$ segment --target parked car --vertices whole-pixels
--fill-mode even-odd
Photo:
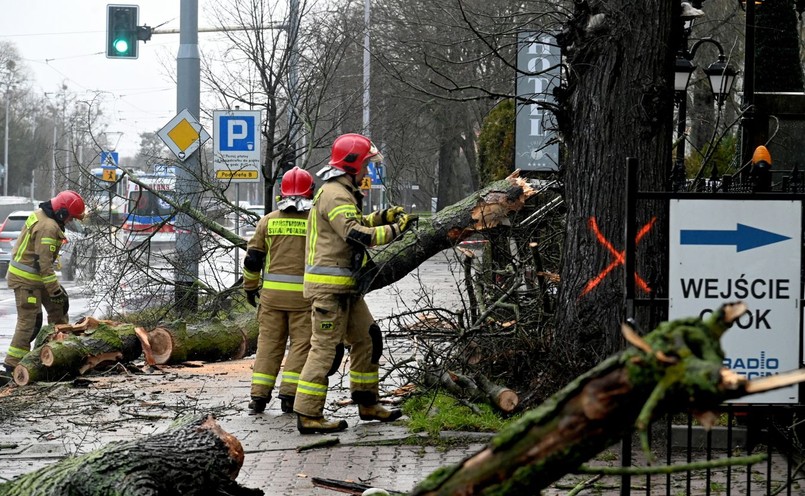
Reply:
[[[254,233],[257,222],[265,215],[265,210],[263,205],[253,205],[245,204],[240,207],[253,215],[238,211],[232,218],[232,225],[237,221],[238,234],[249,240]]]
[[[91,280],[95,277],[95,273],[97,260],[97,251],[96,242],[98,236],[86,231],[79,232],[72,230],[68,227],[66,233],[67,241],[62,247],[59,254],[59,265],[61,272],[62,278],[67,281],[78,280]]]
[[[6,277],[12,252],[20,233],[32,211],[14,211],[7,216],[0,228],[0,277]]]

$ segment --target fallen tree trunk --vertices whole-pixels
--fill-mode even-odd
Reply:
[[[136,440],[111,443],[100,449],[82,456],[65,458],[59,462],[0,485],[0,496],[104,496],[109,495],[130,496],[150,494],[263,495],[263,491],[243,487],[235,482],[244,459],[243,447],[238,439],[223,430],[210,415],[190,420],[163,433]]]
[[[251,327],[257,327],[255,321],[251,321],[253,325],[245,324],[239,321],[235,322],[224,322],[216,320],[197,326],[189,326],[183,321],[178,321],[171,324],[158,327],[148,332],[151,351],[156,364],[175,364],[192,360],[215,361],[222,361],[242,358],[256,348],[257,333],[252,331]]]
[[[724,401],[805,381],[805,370],[750,382],[723,366],[724,353],[719,342],[721,335],[747,309],[742,303],[722,306],[706,323],[699,319],[684,319],[664,323],[643,338],[626,325],[623,334],[634,347],[611,357],[581,376],[536,408],[528,412],[493,438],[485,449],[450,468],[443,468],[432,474],[415,488],[411,495],[466,495],[489,494],[508,495],[535,494],[621,439],[636,427],[647,455],[651,459],[648,447],[647,429],[652,418],[690,408],[711,414]],[[702,420],[709,419],[709,415],[701,415]]]
[[[372,264],[367,264],[358,275],[359,287],[372,291],[389,285],[399,280],[434,255],[445,249],[450,248],[473,234],[502,225],[507,225],[509,221],[508,216],[524,207],[527,200],[538,192],[527,180],[519,177],[519,169],[505,179],[497,181],[462,200],[439,211],[427,221],[423,220],[414,228],[405,233],[401,239],[371,252]]]

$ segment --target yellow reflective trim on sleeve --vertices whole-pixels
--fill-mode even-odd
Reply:
[[[300,292],[303,291],[303,283],[291,283],[271,281],[264,281],[262,287],[265,289],[270,289],[284,291],[296,291]]]
[[[345,276],[325,275],[305,273],[304,278],[304,282],[314,283],[336,285],[350,287],[355,285],[355,279],[351,276]]]
[[[376,244],[378,245],[382,245],[386,244],[386,228],[385,226],[375,227],[375,232]]]
[[[46,276],[41,279],[43,283],[47,284],[52,282],[56,282],[58,280],[56,275],[54,274],[52,275]]]
[[[8,350],[8,355],[12,357],[20,359],[24,357],[25,355],[29,353],[30,349],[23,349],[11,346],[10,346]]]
[[[297,384],[297,394],[305,394],[313,396],[326,396],[327,392],[327,385],[322,385],[305,381],[299,380]]]
[[[249,270],[244,267],[243,270],[243,275],[245,280],[251,280],[249,281],[257,280],[261,277],[259,272],[254,272]]]
[[[43,243],[41,244],[46,244],[59,246],[62,244],[61,241],[53,238],[43,237],[41,241]]]
[[[331,221],[339,215],[343,215],[347,218],[358,218],[358,211],[355,205],[348,204],[339,206],[330,211],[328,218]]]

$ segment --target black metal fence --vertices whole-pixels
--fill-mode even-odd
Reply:
[[[800,440],[805,434],[805,405],[801,404],[753,405],[724,404],[713,428],[708,430],[690,414],[665,418],[653,425],[650,434],[652,453],[658,464],[671,465],[706,464],[714,460],[724,460],[723,466],[645,475],[621,475],[621,495],[641,494],[652,495],[794,495],[805,494],[805,475],[802,471],[805,460],[805,450]],[[684,192],[641,192],[637,190],[637,164],[635,159],[627,159],[626,242],[625,274],[634,274],[637,230],[636,215],[638,201],[683,199],[798,200],[805,202],[805,178],[797,167],[787,171],[773,171],[771,177],[764,178],[765,187],[759,188],[755,177],[750,176],[708,177],[688,182]],[[627,316],[632,316],[635,306],[650,307],[651,315],[663,318],[668,315],[668,298],[641,299],[636,297],[633,278],[627,277]],[[623,467],[637,467],[649,465],[645,455],[633,436],[623,440],[620,459]],[[765,461],[753,464],[730,464],[753,454],[766,454]],[[803,308],[802,288],[800,288],[799,308]],[[802,349],[802,342],[795,344]],[[801,388],[800,403],[803,397]]]

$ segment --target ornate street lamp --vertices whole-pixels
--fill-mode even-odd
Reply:
[[[737,75],[737,71],[730,65],[726,61],[726,57],[722,54],[720,54],[717,61],[709,65],[704,71],[707,76],[710,83],[711,90],[715,97],[720,108],[723,105],[724,101],[731,90]]]
[[[685,151],[687,118],[686,114],[687,100],[687,90],[691,76],[697,67],[692,61],[698,49],[702,44],[709,43],[715,45],[719,52],[718,60],[710,64],[704,71],[707,76],[713,95],[720,110],[736,79],[737,71],[727,63],[722,45],[711,38],[705,38],[697,40],[692,47],[688,48],[688,43],[694,20],[704,15],[701,7],[704,0],[694,0],[690,3],[683,1],[680,19],[682,26],[682,38],[675,62],[674,87],[675,100],[678,106],[676,157],[671,173],[671,186],[674,191],[678,191],[685,186]]]

